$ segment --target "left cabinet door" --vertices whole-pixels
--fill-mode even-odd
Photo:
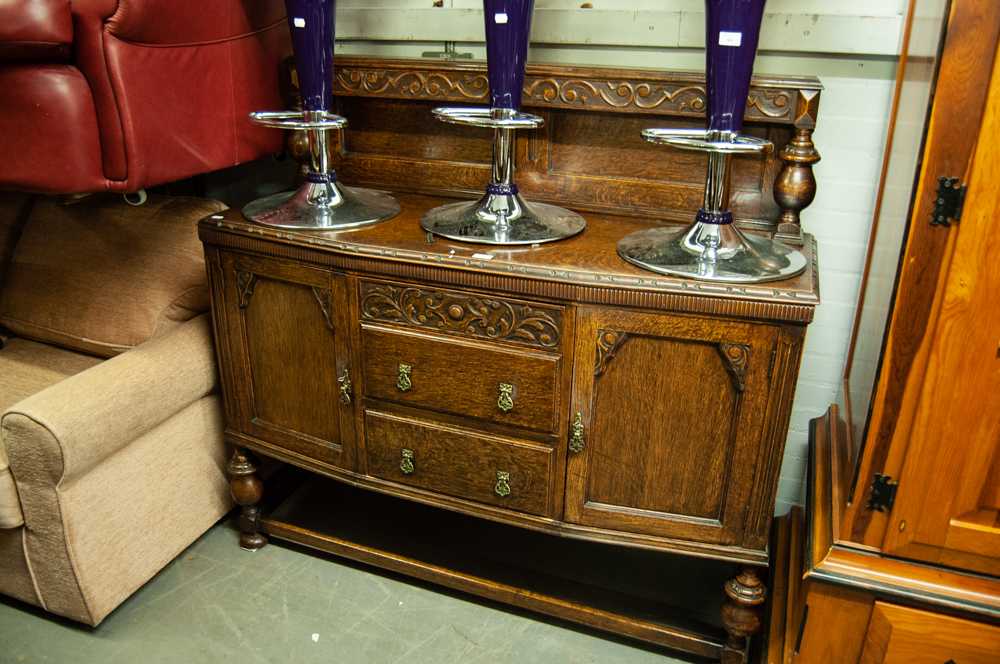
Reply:
[[[349,321],[348,276],[287,261],[223,252],[220,259],[226,282],[224,293],[228,353],[241,433],[302,458],[349,470],[357,469],[352,362]]]

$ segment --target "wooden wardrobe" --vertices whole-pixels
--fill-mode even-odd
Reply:
[[[837,404],[811,423],[807,508],[780,519],[775,529],[772,604],[763,659],[771,663],[905,662],[909,664],[971,664],[1000,662],[1000,139],[1000,69],[997,65],[1000,6],[989,0],[911,1],[883,179],[848,364]]]

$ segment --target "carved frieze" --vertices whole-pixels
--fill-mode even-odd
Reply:
[[[559,346],[562,309],[455,292],[368,282],[361,282],[361,316],[369,320],[377,320],[436,330],[454,332],[488,339],[513,342],[546,348]]]
[[[625,332],[610,330],[598,330],[596,344],[596,350],[594,376],[600,376],[606,368],[608,363],[618,349],[627,338],[627,334]]]
[[[257,279],[257,275],[246,271],[242,271],[237,274],[238,302],[239,308],[246,308],[252,295]]]
[[[554,73],[551,67],[528,67],[523,92],[525,105],[548,106],[631,112],[653,112],[678,116],[703,117],[706,109],[706,92],[703,77],[697,75],[664,77],[653,73],[639,77],[633,72],[608,69],[582,69]],[[344,58],[334,75],[334,95],[390,97],[480,103],[487,101],[489,88],[484,65],[464,63],[458,66],[439,63],[402,61],[386,66],[384,62]],[[776,80],[753,85],[750,90],[745,119],[797,124],[808,111],[799,108],[803,90],[786,81]]]
[[[749,346],[736,344],[720,343],[718,349],[724,361],[725,367],[732,377],[734,388],[741,392],[745,391],[746,385],[747,369],[750,351]]]

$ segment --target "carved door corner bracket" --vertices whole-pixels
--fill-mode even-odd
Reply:
[[[597,351],[595,359],[595,364],[594,373],[595,377],[601,375],[606,368],[608,363],[618,349],[628,337],[627,333],[619,331],[609,330],[598,330],[596,342]]]
[[[734,388],[742,393],[746,388],[747,367],[750,353],[750,347],[746,345],[722,343],[719,343],[718,350],[724,361],[725,367],[732,377]]]

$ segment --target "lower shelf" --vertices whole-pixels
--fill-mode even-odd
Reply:
[[[725,636],[719,616],[725,581],[733,575],[734,564],[572,539],[504,525],[368,491],[309,473],[287,498],[263,514],[259,522],[261,532],[371,565],[541,613],[718,660],[722,655]]]

